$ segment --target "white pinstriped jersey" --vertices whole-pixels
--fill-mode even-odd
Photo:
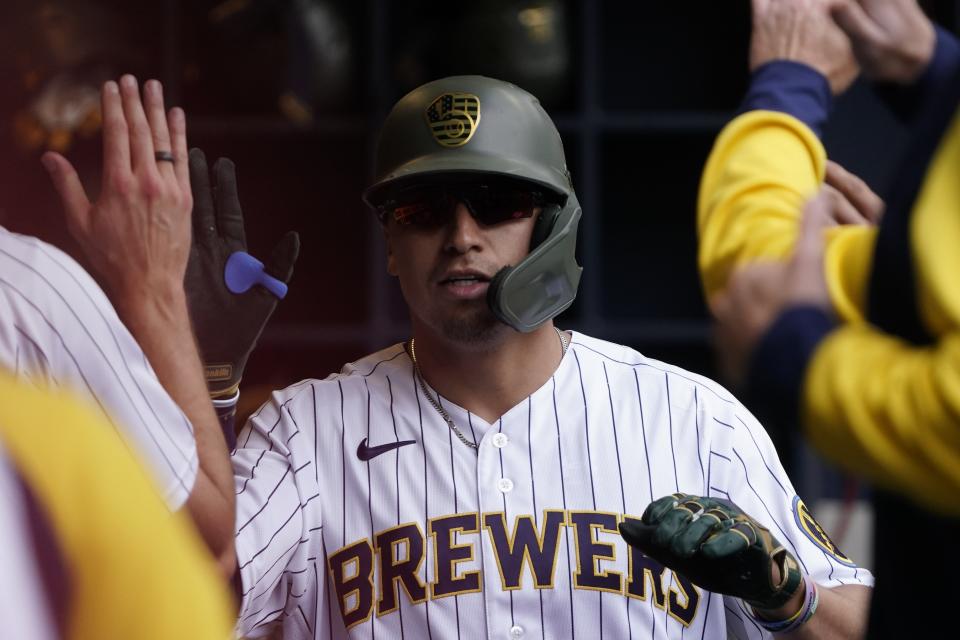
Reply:
[[[141,349],[117,315],[103,291],[83,268],[63,252],[39,239],[12,233],[0,226],[0,366],[33,385],[68,388],[94,403],[103,415],[114,424],[124,441],[148,464],[168,505],[175,510],[185,502],[195,481],[198,463],[192,426],[161,385]]]
[[[39,569],[34,545],[28,525],[29,518],[22,488],[14,469],[0,445],[0,541],[0,566],[3,570],[0,580],[0,638],[29,638],[35,640],[52,640],[57,636],[56,627],[46,595]]]
[[[238,494],[237,548],[243,591],[238,632],[250,636],[266,634],[273,623],[283,624],[284,638],[670,638],[765,637],[739,600],[706,592],[628,546],[617,533],[618,520],[639,517],[651,500],[675,492],[728,498],[762,522],[796,555],[804,571],[822,585],[872,584],[873,577],[837,552],[797,498],[762,427],[729,393],[706,379],[647,358],[628,348],[576,334],[557,371],[543,386],[491,425],[441,398],[440,402],[470,439],[480,443],[479,454],[458,441],[419,389],[410,360],[401,344],[364,358],[325,380],[306,380],[276,394],[246,425],[233,458]]]

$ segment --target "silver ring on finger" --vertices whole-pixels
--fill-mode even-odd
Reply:
[[[154,155],[157,162],[168,162],[175,163],[175,157],[171,151],[161,150],[163,151],[155,151]]]

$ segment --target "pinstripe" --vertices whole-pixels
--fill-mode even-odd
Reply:
[[[281,486],[287,475],[291,473],[291,468],[288,462],[284,475],[279,480],[267,497],[267,499],[255,513],[242,525],[237,530],[238,534],[244,530],[268,505],[270,500],[276,492]]]
[[[41,356],[44,362],[46,369],[50,370],[51,366],[47,355],[41,347],[26,331],[14,323],[13,327],[16,332],[33,347],[35,352]],[[19,373],[19,364],[17,370]]]
[[[791,493],[785,488],[775,472],[772,470],[764,457],[759,445],[751,430],[741,418],[737,415],[734,417],[743,425],[751,439],[764,466],[772,478],[780,488],[784,495],[789,497]]]
[[[589,421],[587,400],[579,357],[576,350],[574,350],[574,357],[576,362],[581,392],[583,400],[584,424],[584,429],[587,452],[588,470],[590,481],[593,509],[596,510],[596,496],[590,442]],[[603,593],[598,591],[599,623],[599,637],[602,640],[603,636]]]
[[[254,592],[261,582],[286,554],[298,546],[308,541],[307,539],[300,539],[284,551],[284,554],[279,556],[271,565],[264,570],[262,577],[241,595],[245,596]],[[285,575],[292,572],[284,570],[276,577],[270,587],[262,591],[259,595],[255,596],[250,600],[253,601],[264,595],[268,595],[277,582]],[[258,554],[266,550],[270,546],[268,545],[259,551]],[[278,531],[282,530],[283,526],[290,522],[289,518]],[[256,555],[253,555],[250,560],[255,559]],[[249,561],[243,566],[247,566],[251,563]],[[255,612],[249,615],[256,615],[257,612]]]
[[[649,450],[646,434],[646,428],[643,410],[642,394],[640,388],[638,372],[634,369],[633,371],[637,395],[642,437],[644,445],[644,452],[646,460],[647,473],[648,477],[650,502],[654,501],[652,479],[652,471],[650,463]],[[654,614],[654,604],[652,598],[649,603],[649,608],[651,612],[651,620],[652,624],[651,633],[651,638],[655,638],[656,634],[656,617]]]
[[[314,447],[313,452],[314,461],[315,481],[319,485],[319,466],[317,463],[317,458],[319,445],[318,440],[318,421],[316,397],[316,386],[311,384],[310,386],[311,390],[313,413],[313,432],[314,436],[313,443]]]
[[[454,460],[453,437],[452,430],[448,428],[447,431],[450,456],[450,467],[453,490],[454,502],[454,513],[459,513],[455,465]],[[461,637],[460,621],[459,596],[455,594],[454,599],[455,610],[457,629],[457,638]],[[438,403],[442,408],[442,400],[438,393]]]
[[[78,281],[73,273],[51,257],[38,242],[37,249],[42,254],[62,271],[76,284],[77,288],[88,301],[93,310],[98,314],[120,355],[120,359],[132,385],[139,393],[141,399],[152,415],[154,422],[180,455],[189,461],[190,456],[186,454],[169,432],[163,428],[163,424],[150,401],[133,372],[111,324],[104,315],[102,308],[91,297],[86,287]],[[106,355],[90,331],[87,325],[57,287],[41,272],[32,265],[27,263],[0,247],[0,254],[19,264],[42,280],[62,303],[65,309],[69,311],[116,378],[118,387],[122,389],[141,422],[146,425],[144,417],[128,390],[128,386],[124,385],[112,362]],[[181,413],[181,420],[191,437],[194,429]],[[154,436],[153,430],[148,428],[147,432],[159,449],[161,446]],[[39,308],[34,307],[39,312]]]
[[[668,413],[668,419],[670,442],[670,448],[674,474],[675,478],[675,486],[678,493],[679,491],[679,479],[675,453],[674,433],[672,415],[672,403],[670,389],[670,383],[669,372],[664,372],[666,395],[666,401]],[[669,615],[668,608],[665,607],[663,612],[664,620],[664,630],[669,630]],[[667,586],[667,590],[673,587],[675,582],[675,576],[672,570],[669,574],[669,582]]]
[[[514,599],[512,590],[509,593],[510,609],[511,625],[515,625]],[[502,447],[498,451],[500,470],[500,477],[504,478],[503,453]],[[504,516],[507,522],[509,520],[508,510],[505,493],[501,491],[501,495],[503,503]],[[502,433],[502,416],[498,421],[498,433]]]
[[[400,464],[399,449],[395,450],[396,505],[396,523],[398,527],[401,523],[400,504]],[[389,408],[396,443],[400,441],[397,429],[396,418],[394,411],[394,397],[391,379],[388,374],[385,377],[387,383],[390,401]],[[402,600],[398,603],[398,611],[401,639],[405,637],[403,618],[403,603]]]
[[[348,375],[358,375],[365,378],[370,376],[378,369],[380,365],[394,360],[401,355],[405,354],[405,351],[402,346],[401,346],[398,352],[391,357],[382,359],[373,365],[370,371],[363,373],[352,372]]]
[[[619,445],[617,433],[616,420],[614,406],[612,398],[612,391],[606,366],[606,363],[602,363],[603,367],[605,382],[607,386],[608,397],[611,415],[611,421],[614,439],[614,446],[617,463],[618,475],[620,483],[621,501],[622,506],[621,511],[624,515],[627,511]],[[628,638],[632,638],[632,624],[629,613],[630,605],[630,598],[625,598],[625,604],[628,628]]]
[[[309,385],[313,387],[314,380],[310,379],[304,379],[287,387],[286,391],[290,391],[297,387],[304,385]],[[249,421],[259,418],[264,409],[272,408],[269,402],[261,406],[256,412],[252,414],[248,420]],[[295,399],[297,395],[291,395],[290,400]],[[246,441],[245,440],[244,447],[249,439],[249,433]]]
[[[575,344],[611,361],[619,364],[623,364],[632,367],[647,367],[665,373],[670,373],[709,391],[719,400],[728,404],[736,404],[735,400],[725,397],[718,392],[702,382],[688,376],[684,376],[671,368],[660,367],[650,362],[635,362],[633,363],[619,360],[590,347],[580,342],[575,341],[570,344]]]
[[[370,529],[370,540],[376,540],[376,528],[374,523],[372,497],[372,490],[371,467],[369,460],[366,465],[368,485],[367,497]],[[366,396],[366,434],[367,442],[370,442],[371,404],[371,394],[366,376],[363,380]],[[375,638],[375,631],[376,623],[375,616],[371,616],[370,637]]]
[[[252,554],[248,560],[242,564],[238,565],[240,570],[248,566],[258,557],[267,550],[272,542],[281,531],[291,522],[293,518],[300,510],[301,506],[298,504],[294,510],[279,527],[274,532],[267,541],[265,545],[256,552]],[[256,583],[252,586],[256,587]]]
[[[704,640],[709,619],[709,614],[711,605],[714,598],[709,592],[704,592],[706,595],[706,604],[705,611],[702,622],[701,640]],[[705,495],[710,496],[712,472],[712,456],[708,455],[707,468],[707,473],[705,483],[706,484]]]
[[[342,473],[341,484],[342,493],[341,510],[342,516],[341,545],[346,545],[346,459],[346,448],[345,444],[346,428],[346,424],[344,419],[345,407],[345,401],[343,391],[342,380],[337,380],[339,393],[340,405],[341,449],[341,469]]]
[[[333,639],[333,618],[332,603],[333,593],[329,592],[325,598],[326,602],[327,615],[328,621],[328,634],[329,638]],[[314,581],[315,589],[319,599],[320,590],[316,559],[314,559],[313,570],[314,568]],[[324,557],[328,557],[325,544],[323,545]]]
[[[574,350],[574,355],[577,368],[581,393],[583,401],[584,421],[584,430],[587,453],[588,467],[591,487],[592,503],[593,509],[596,510],[596,496],[594,482],[590,444],[590,439],[589,422],[587,400],[580,363],[576,350]],[[601,628],[601,638],[602,636],[602,626]]]
[[[675,451],[672,411],[670,392],[669,373],[664,372],[666,393],[666,403],[668,414],[668,420],[670,440],[670,448],[674,474],[675,476],[675,484],[677,492],[679,492],[679,483],[676,460]]]
[[[746,619],[750,622],[753,628],[757,633],[759,637],[764,638],[766,635],[747,610],[742,600],[737,601],[738,606]],[[748,632],[752,633],[748,627]]]
[[[423,454],[423,472],[424,482],[423,486],[424,506],[424,531],[428,531],[429,527],[428,518],[429,518],[428,483],[427,453],[427,445],[424,433],[422,406],[420,402],[420,390],[416,380],[416,373],[413,367],[411,367],[411,380],[413,387],[413,392],[416,399],[421,441]],[[424,608],[428,637],[432,639],[432,632],[430,623],[429,610],[430,601],[424,602]],[[429,565],[425,562],[427,574],[429,576]]]
[[[764,501],[751,482],[749,477],[749,473],[745,462],[736,449],[732,449],[732,451],[739,461],[743,469],[746,483],[766,512],[769,517],[790,547],[792,552],[803,567],[805,573],[809,573],[805,563],[802,557],[799,553],[796,544],[782,528],[779,522],[773,516],[769,508]]]
[[[531,492],[533,509],[534,521],[539,529],[542,524],[539,518],[539,511],[537,507],[536,490],[536,485],[533,460],[532,435],[532,396],[528,396],[527,401],[528,414],[527,427],[528,454],[531,482]],[[537,590],[539,600],[541,629],[545,628],[543,605],[543,595],[542,590]]]
[[[557,452],[559,464],[561,471],[560,477],[561,481],[560,484],[563,509],[566,513],[568,509],[563,472],[562,439],[556,399],[556,378],[551,376],[552,388],[552,398],[557,437]],[[568,583],[570,610],[570,626],[571,638],[574,637],[575,624],[574,623],[574,606],[572,592],[572,578],[569,578]],[[570,547],[568,527],[564,527],[564,536],[566,548],[567,568],[567,574],[571,576]]]
[[[76,284],[78,289],[87,299],[92,307],[100,317],[121,356],[121,360],[134,386],[140,394],[142,400],[146,404],[158,425],[163,426],[149,398],[130,368],[129,362],[111,323],[107,319],[101,306],[96,303],[86,286],[78,280],[75,273],[57,260],[40,244],[39,251],[58,267],[62,272]],[[185,455],[183,451],[167,430],[161,429],[181,455]],[[182,416],[182,423],[192,437],[194,429],[185,416]],[[66,303],[65,298],[56,290],[58,296]],[[38,273],[46,281],[45,277]],[[48,282],[52,288],[54,286]]]
[[[700,448],[701,439],[700,430],[700,408],[698,391],[697,387],[694,387],[694,414],[695,420],[696,444],[697,457],[700,467],[702,476],[704,480],[704,490],[705,495],[708,491],[708,485],[706,473],[704,471],[703,461]]]
[[[732,608],[725,604],[725,610],[734,617],[742,623],[743,621],[741,616]],[[738,640],[740,640],[739,636],[736,636]],[[744,625],[744,631],[746,628]]]
[[[64,351],[72,361],[82,379],[87,390],[111,425],[117,430],[116,424],[111,416],[111,412],[105,408],[100,397],[93,389],[84,371],[75,355],[69,347],[58,329],[26,295],[10,282],[0,276],[0,285],[5,285],[19,296],[34,309],[40,318],[44,321],[60,342]],[[73,309],[61,298],[65,305],[71,312],[94,346],[106,365],[105,370],[109,370],[116,380],[116,389],[122,392],[137,415],[142,425],[147,426],[143,415],[124,384],[112,362],[105,355],[99,345],[93,338]],[[157,439],[152,429],[146,427],[143,431],[147,434],[156,446],[157,451],[183,489],[189,494],[189,489],[183,481],[182,476],[184,470],[176,468],[168,456],[164,448]],[[181,450],[177,448],[182,457],[192,466],[191,458]]]

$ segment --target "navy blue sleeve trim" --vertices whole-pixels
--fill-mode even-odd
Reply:
[[[926,69],[916,82],[907,86],[891,83],[878,83],[875,87],[877,94],[901,121],[908,124],[915,121],[919,115],[931,101],[935,101],[939,93],[950,80],[960,65],[960,43],[955,36],[938,25],[935,25],[936,39],[933,55]]]
[[[816,135],[820,136],[832,106],[833,97],[826,77],[808,65],[794,61],[782,60],[775,60],[758,67],[753,73],[750,85],[738,111],[738,115],[753,110],[768,110],[779,111],[794,116],[806,124]]]
[[[809,361],[818,345],[834,329],[835,321],[824,309],[814,306],[797,306],[784,310],[762,338],[751,359],[745,396],[750,408],[764,424],[794,424],[799,420],[803,382]]]

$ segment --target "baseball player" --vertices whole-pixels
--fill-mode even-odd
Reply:
[[[323,380],[305,380],[274,394],[241,431],[233,458],[237,497],[236,549],[240,581],[239,634],[258,638],[279,624],[284,638],[720,638],[758,638],[796,630],[796,637],[853,637],[862,633],[872,577],[837,549],[797,496],[761,426],[727,391],[710,381],[617,345],[554,327],[552,318],[572,303],[580,276],[573,252],[580,211],[556,128],[533,96],[512,85],[483,77],[459,76],[428,83],[402,98],[388,116],[379,140],[375,181],[363,196],[383,221],[389,272],[398,278],[411,316],[412,338],[361,359]]]

